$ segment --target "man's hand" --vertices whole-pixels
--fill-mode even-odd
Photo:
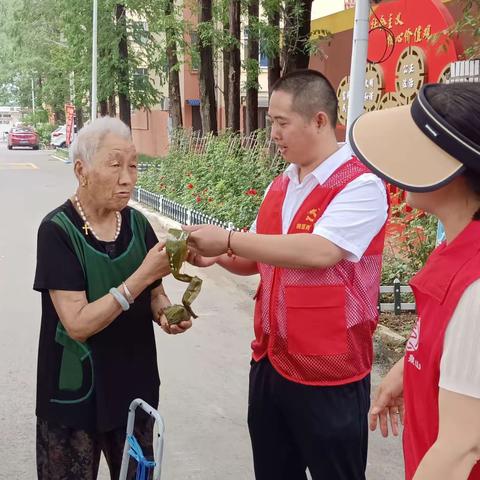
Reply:
[[[218,262],[218,261],[220,257],[219,256],[211,257],[205,257],[201,255],[198,253],[191,251],[189,251],[187,258],[187,260],[191,265],[202,268],[211,266]]]
[[[195,253],[205,257],[217,257],[227,252],[228,239],[229,233],[228,231],[216,226],[210,225],[196,225],[194,226],[182,226],[183,230],[189,232],[188,245],[192,253]]]
[[[387,437],[389,433],[388,420],[390,420],[391,429],[394,436],[398,436],[399,432],[399,420],[403,425],[404,413],[403,390],[403,357],[389,372],[380,385],[375,393],[370,412],[370,430],[375,431],[378,421],[380,424],[380,429],[383,436]]]

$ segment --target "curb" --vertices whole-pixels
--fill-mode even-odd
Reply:
[[[152,210],[144,205],[134,200],[130,200],[129,204],[134,208],[138,210],[146,216],[152,225],[157,234],[159,233],[163,233],[171,228],[179,229],[181,228],[181,224]]]
[[[384,344],[397,350],[399,347],[403,347],[403,345],[407,339],[401,335],[397,333],[388,327],[381,324],[378,324],[375,334]]]
[[[57,156],[52,154],[51,156],[50,154],[51,158],[52,158],[60,161],[66,164],[68,164],[73,163],[67,158],[68,159],[62,158]]]
[[[379,323],[375,331],[373,339],[374,343],[375,363],[381,365],[382,368],[386,368],[387,370],[397,362],[404,354],[404,346],[407,340],[408,339],[389,328]]]

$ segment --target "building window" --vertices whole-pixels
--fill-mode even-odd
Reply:
[[[268,57],[264,52],[260,51],[259,56],[259,64],[261,68],[268,68]]]
[[[148,43],[149,39],[148,23],[145,21],[133,21],[132,24],[132,34],[135,41],[139,44],[144,45]]]
[[[258,60],[260,69],[261,68],[268,68],[268,57],[266,53],[262,51],[262,45],[260,41],[259,44],[259,55]],[[244,50],[243,54],[244,60],[246,60],[248,55],[248,28],[245,28],[243,34],[244,32],[243,43],[243,50]]]
[[[191,41],[191,70],[194,71],[198,71],[200,66],[200,58],[198,46],[199,45],[198,36],[196,32],[192,32],[190,35]]]
[[[149,79],[148,69],[146,68],[137,68],[134,74],[133,75],[133,79],[134,89],[138,91],[146,91],[150,80]]]

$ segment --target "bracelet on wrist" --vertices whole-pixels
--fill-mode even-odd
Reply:
[[[117,289],[117,288],[113,287],[109,290],[109,292],[115,299],[120,305],[123,311],[125,311],[129,310],[130,306],[129,302],[127,300],[123,294]]]
[[[234,230],[230,230],[228,234],[227,247],[227,252],[226,252],[228,257],[235,257],[234,253],[231,246],[231,240],[233,236],[234,232],[235,234]]]
[[[125,296],[127,300],[130,305],[134,303],[134,299],[127,286],[125,282],[125,280],[122,284],[124,290]]]

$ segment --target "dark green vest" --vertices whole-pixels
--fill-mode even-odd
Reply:
[[[139,267],[146,255],[147,251],[144,239],[148,221],[140,213],[132,208],[131,215],[132,238],[126,251],[117,258],[112,259],[107,255],[94,249],[86,240],[84,234],[78,230],[65,213],[60,212],[51,219],[64,230],[71,240],[77,257],[83,269],[87,285],[86,294],[89,303],[93,302],[107,294],[112,287],[117,287]],[[67,400],[51,399],[50,401],[56,403],[78,403],[86,400],[92,395],[94,388],[94,363],[91,350],[87,341],[83,343],[70,338],[61,323],[59,321],[56,331],[55,341],[63,346],[63,350],[59,378],[59,389],[72,392],[81,390],[84,394],[75,400]],[[84,368],[90,369],[91,385],[84,386]]]

